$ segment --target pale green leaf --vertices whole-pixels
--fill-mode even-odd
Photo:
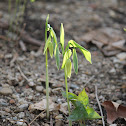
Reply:
[[[95,119],[98,119],[102,117],[94,110],[94,109],[89,106],[88,107],[87,105],[86,110],[88,114],[89,115],[85,118],[89,120]]]
[[[35,0],[30,0],[30,2],[35,2]]]
[[[52,59],[53,56],[53,44],[54,43],[50,42],[48,44],[49,52]]]
[[[72,64],[70,59],[67,59],[65,65],[65,72],[68,78],[72,77],[71,76]]]
[[[126,31],[126,28],[124,28],[124,31]]]
[[[51,43],[51,36],[50,34],[45,44],[44,51],[45,52],[43,53],[44,55],[48,47],[49,43],[50,41]]]
[[[80,95],[79,93],[77,100],[78,98],[78,101],[82,102],[84,106],[88,106],[89,105],[89,101],[88,96],[86,93],[85,89],[82,90],[84,91],[81,91]]]
[[[60,67],[60,58],[59,54],[60,54],[59,50],[58,45],[56,45],[55,50],[55,55],[56,63],[58,70]]]
[[[62,23],[61,22],[60,35],[60,41],[62,48],[62,52],[64,52],[64,28]]]
[[[51,26],[50,31],[51,35],[53,38],[56,45],[57,45],[57,39],[56,34],[52,27]]]
[[[73,40],[70,40],[68,43],[70,47],[72,47],[79,48],[82,52],[88,62],[89,61],[91,63],[92,63],[91,60],[91,53],[86,49],[78,44]]]
[[[77,49],[73,49],[73,60],[74,70],[77,75],[78,72],[78,60],[76,50]]]
[[[63,61],[61,69],[63,69],[65,65],[67,59],[69,59],[71,57],[72,53],[70,49],[68,49],[65,53],[63,57]]]

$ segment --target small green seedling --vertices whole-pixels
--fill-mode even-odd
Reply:
[[[71,59],[71,55],[73,59],[73,64],[75,73],[77,74],[78,72],[78,59],[76,51],[77,48],[80,49],[81,53],[82,52],[88,62],[89,61],[91,63],[92,63],[91,60],[91,53],[87,50],[78,44],[73,40],[70,40],[67,45],[64,51],[64,31],[63,24],[61,24],[60,35],[60,42],[62,50],[63,60],[62,66],[61,69],[64,69],[65,79],[66,91],[66,95],[68,106],[69,116],[70,114],[70,107],[68,95],[68,91],[67,78],[70,78],[71,76],[72,64]],[[69,124],[71,126],[72,124],[70,121]]]
[[[30,2],[35,2],[35,0],[30,0]]]
[[[59,69],[60,65],[59,49],[57,42],[57,38],[55,33],[52,27],[50,27],[50,25],[48,23],[49,15],[48,15],[46,20],[45,29],[45,44],[44,51],[46,63],[46,102],[47,100],[46,104],[47,102],[46,106],[47,114],[47,118],[49,118],[49,89],[48,91],[49,86],[49,82],[48,79],[49,81],[48,72],[48,49],[49,51],[50,57],[53,58],[53,53],[56,59],[57,68]],[[49,32],[49,36],[47,39],[47,32]]]
[[[81,126],[85,125],[85,121],[88,120],[98,119],[102,117],[98,114],[98,113],[94,111],[94,109],[90,107],[89,103],[89,99],[87,94],[86,93],[84,88],[83,90],[78,96],[73,93],[69,93],[68,91],[68,96],[69,102],[70,100],[75,107],[74,109],[69,116],[68,119],[72,121],[78,121],[80,122],[80,126]],[[67,97],[65,92],[64,94],[63,92],[63,96],[66,97]]]

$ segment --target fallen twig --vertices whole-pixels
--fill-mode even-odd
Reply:
[[[29,126],[40,116],[44,111],[45,113],[45,110],[42,112],[33,119],[29,124]]]
[[[24,74],[19,66],[17,66],[17,68],[21,74],[21,76],[25,79],[27,79],[25,80],[29,82],[29,80]]]
[[[105,126],[105,124],[103,114],[101,106],[98,98],[97,91],[97,85],[95,83],[95,89],[96,99],[101,113],[102,120],[103,126]]]
[[[12,31],[17,31],[17,33],[18,33],[21,40],[27,43],[32,44],[37,46],[41,46],[42,44],[42,41],[38,40],[37,40],[29,35],[28,34],[26,31],[19,29],[15,29],[17,28],[13,26],[12,29]],[[5,30],[9,29],[9,25],[6,21],[2,20],[0,20],[0,27],[1,29],[5,29]],[[3,37],[0,38],[3,39]],[[42,47],[43,47],[44,46],[42,46]]]

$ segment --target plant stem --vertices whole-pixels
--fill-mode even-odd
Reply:
[[[67,76],[65,71],[64,69],[65,79],[66,91],[67,102],[68,106],[69,116],[70,114],[70,106],[68,96],[68,89],[67,80]],[[72,121],[69,121],[69,126],[72,126]]]
[[[46,101],[47,107],[46,105],[47,113],[47,118],[49,118],[49,92],[48,88],[49,88],[48,75],[48,51],[46,51]]]
[[[46,105],[47,115],[47,119],[49,119],[49,92],[48,88],[49,88],[48,75],[48,50],[46,50],[46,58],[45,56],[46,60]],[[47,26],[45,29],[45,44],[47,40]]]

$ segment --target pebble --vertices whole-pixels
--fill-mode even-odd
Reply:
[[[17,125],[20,126],[22,126],[24,122],[21,122],[24,120],[20,119],[21,120],[17,121]]]
[[[34,84],[33,80],[30,80],[28,84],[31,88],[32,87],[35,86],[35,82]]]
[[[75,84],[70,84],[70,87],[73,89],[80,89],[78,88],[80,87]]]
[[[111,73],[116,73],[116,72],[115,68],[113,68],[108,72]]]
[[[17,119],[17,117],[13,117],[12,119],[16,121]]]
[[[45,123],[44,126],[49,126],[49,124]]]
[[[25,113],[24,112],[20,112],[18,115],[18,116],[20,119],[25,117]]]
[[[3,87],[2,89],[1,87],[0,94],[4,95],[8,95],[13,93],[13,92],[11,88]]]
[[[11,109],[6,107],[4,110],[9,113],[10,113],[11,110],[9,110]]]
[[[108,125],[111,126],[117,126],[117,124],[110,124],[112,125]]]
[[[97,124],[101,124],[100,125],[102,124],[102,120],[98,120]]]
[[[28,108],[28,104],[23,104],[18,107],[18,108],[22,110],[24,110]]]
[[[54,118],[57,119],[63,119],[63,117],[60,113],[60,115],[58,115]]]
[[[43,86],[36,86],[36,91],[41,92],[43,91]]]
[[[9,103],[12,104],[16,103],[15,102],[15,100],[14,99],[10,99]]]
[[[126,60],[126,52],[121,52],[123,53],[120,53],[116,55],[119,60],[122,61]]]
[[[4,99],[0,99],[0,105],[4,106],[8,106],[9,105]]]
[[[62,120],[57,120],[55,126],[62,126],[63,124],[62,125]]]

